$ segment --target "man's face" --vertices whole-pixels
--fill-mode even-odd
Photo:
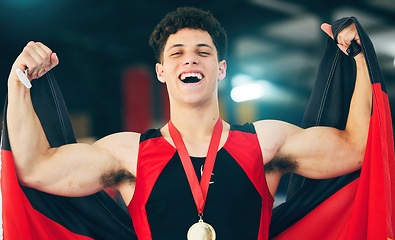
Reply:
[[[188,28],[179,30],[177,33],[170,35],[164,48],[162,62],[156,65],[156,70],[158,79],[167,85],[170,101],[178,101],[184,103],[198,104],[217,97],[217,80],[222,80],[226,74],[226,61],[218,62],[217,51],[210,35],[206,31]]]

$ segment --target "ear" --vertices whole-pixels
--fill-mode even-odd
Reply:
[[[156,70],[157,78],[160,82],[165,83],[164,73],[163,66],[161,63],[156,63]]]
[[[227,67],[226,62],[225,60],[221,60],[223,61],[219,62],[219,68],[218,81],[219,81],[225,78],[226,74],[226,69]]]

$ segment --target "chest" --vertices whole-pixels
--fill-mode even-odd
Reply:
[[[203,219],[212,225],[219,236],[224,239],[257,239],[257,236],[266,236],[268,226],[270,219],[273,202],[266,183],[261,149],[254,133],[248,133],[240,131],[231,131],[228,139],[222,148],[218,151],[210,181],[207,197],[203,213]],[[184,239],[190,226],[198,221],[198,211],[184,170],[176,149],[161,137],[151,137],[141,143],[138,161],[136,186],[133,198],[128,208],[133,220],[139,238],[146,239]],[[199,180],[201,177],[201,171],[205,158],[192,158],[194,170]]]
[[[243,229],[249,229],[248,234],[252,235],[252,239],[256,239],[258,232],[261,217],[262,203],[262,197],[245,171],[231,155],[224,150],[218,152],[210,182],[205,207],[203,213],[203,219],[216,227],[216,231],[223,236],[229,232],[228,229],[239,226],[244,226]],[[188,181],[178,154],[175,154],[162,170],[155,183],[145,205],[145,209],[153,237],[157,233],[162,233],[173,226],[179,226],[180,230],[172,234],[180,234],[180,238],[184,235],[188,228],[198,220],[198,213]],[[205,158],[192,158],[194,169],[199,181],[201,177],[204,166]],[[244,238],[246,233],[243,231]]]

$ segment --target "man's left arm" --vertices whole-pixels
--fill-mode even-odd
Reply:
[[[328,127],[314,127],[306,129],[290,128],[288,133],[274,160],[283,159],[287,159],[296,163],[295,173],[311,178],[329,178],[339,176],[360,169],[363,160],[368,133],[371,110],[372,91],[369,74],[363,53],[359,53],[355,58],[357,71],[355,89],[351,100],[348,118],[345,130],[340,130]],[[346,54],[347,49],[353,40],[360,44],[359,38],[354,23],[339,33],[337,39],[339,48]],[[329,36],[333,37],[330,24],[323,24],[322,28]]]

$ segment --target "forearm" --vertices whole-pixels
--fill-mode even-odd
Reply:
[[[350,105],[349,114],[347,121],[345,132],[347,136],[349,141],[360,151],[364,152],[365,147],[368,133],[370,118],[372,103],[372,89],[369,74],[364,57],[362,56],[355,57],[357,72],[355,88]]]
[[[313,178],[331,178],[346,174],[361,168],[369,129],[370,118],[372,103],[372,89],[368,70],[363,53],[361,53],[354,58],[356,63],[357,72],[355,86],[350,105],[347,122],[345,129],[341,130],[335,128],[319,126],[299,131],[287,137],[284,145],[280,149],[285,157],[289,156],[298,163],[298,167],[295,172],[306,177]],[[345,54],[351,42],[355,41],[359,44],[361,44],[354,24],[348,26],[338,34],[337,39],[339,49]],[[331,26],[327,24],[323,24],[321,29],[333,38]]]
[[[7,123],[9,138],[13,155],[15,165],[17,170],[18,176],[21,180],[30,173],[40,160],[42,160],[49,148],[49,144],[46,137],[40,122],[33,108],[30,95],[30,90],[20,83],[15,73],[11,72],[8,82],[8,93],[7,116]],[[15,71],[14,67],[11,71]]]

